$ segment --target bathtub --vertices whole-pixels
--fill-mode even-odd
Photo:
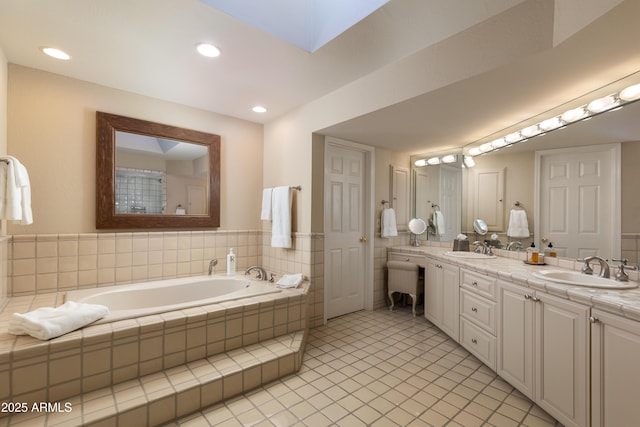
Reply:
[[[280,292],[273,284],[240,276],[229,277],[225,276],[198,276],[182,278],[171,279],[81,290],[70,291],[65,294],[64,300],[85,303],[106,305],[109,309],[109,314],[92,324],[106,323],[126,319],[211,304],[261,295]]]

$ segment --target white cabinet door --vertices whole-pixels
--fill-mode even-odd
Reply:
[[[446,263],[427,260],[425,271],[425,318],[430,321],[444,332],[457,341],[459,340],[459,268]]]
[[[588,322],[590,308],[586,306],[554,297],[546,294],[538,293],[531,300],[536,302],[535,315],[535,353],[537,360],[536,365],[535,402],[566,426],[584,427],[589,425],[589,380],[590,346]]]
[[[637,425],[640,419],[640,406],[637,398],[640,381],[640,323],[596,310],[593,310],[592,318],[594,322],[591,327],[592,337],[591,355],[592,375],[592,426],[597,427]]]
[[[566,426],[585,427],[589,425],[589,347],[590,343],[588,325],[589,307],[545,294],[532,292],[531,289],[500,281],[499,286],[499,304],[497,372],[501,376],[555,418]]]
[[[531,295],[525,288],[500,281],[498,285],[498,305],[500,309],[498,316],[498,328],[497,373],[529,398],[534,399],[534,372],[533,351],[534,341],[533,336],[534,308],[531,302]]]
[[[459,296],[460,292],[459,287],[459,268],[445,263],[438,263],[441,265],[442,281],[443,312],[441,329],[456,341],[459,341]]]

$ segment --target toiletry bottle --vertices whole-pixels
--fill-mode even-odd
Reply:
[[[531,263],[538,263],[538,252],[535,247],[535,245],[532,241],[530,248],[527,248],[527,261]]]
[[[549,242],[549,243],[547,247],[544,252],[546,257],[557,257],[557,253],[553,247],[552,242]]]
[[[236,256],[233,251],[233,248],[230,248],[229,253],[227,256],[227,276],[231,276],[235,275],[236,271]]]

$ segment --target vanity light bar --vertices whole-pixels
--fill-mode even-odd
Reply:
[[[419,159],[414,162],[415,167],[420,167],[444,164],[456,163],[458,158],[456,154],[449,154],[439,157],[434,157]]]
[[[537,136],[543,135],[547,132],[563,128],[567,125],[589,118],[596,115],[610,111],[614,111],[628,103],[640,100],[640,84],[635,84],[625,88],[619,92],[595,99],[587,104],[569,110],[557,116],[551,117],[542,121],[487,143],[482,144],[471,148],[467,151],[468,156],[476,156],[500,149],[528,139]]]

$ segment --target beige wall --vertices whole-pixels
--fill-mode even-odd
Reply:
[[[34,224],[28,226],[8,225],[8,234],[53,234],[95,232],[95,111],[101,111],[214,133],[221,135],[221,229],[232,230],[260,229],[259,212],[262,183],[263,133],[262,125],[106,87],[37,70],[10,64],[8,68],[8,110],[6,115],[9,125],[7,151],[22,161],[29,171],[31,181]],[[2,119],[5,115],[0,112],[0,135],[2,130]]]
[[[5,154],[7,151],[7,94],[8,64],[4,52],[0,48],[0,154]],[[7,276],[7,243],[5,239],[0,238],[0,309],[3,307],[5,299],[8,293]],[[0,234],[4,234],[6,226],[2,220]]]
[[[622,175],[621,182],[621,202],[622,208],[621,229],[622,233],[640,233],[640,200],[638,188],[640,181],[640,169],[637,164],[640,160],[640,141],[629,142],[623,143],[621,149],[621,171]]]

